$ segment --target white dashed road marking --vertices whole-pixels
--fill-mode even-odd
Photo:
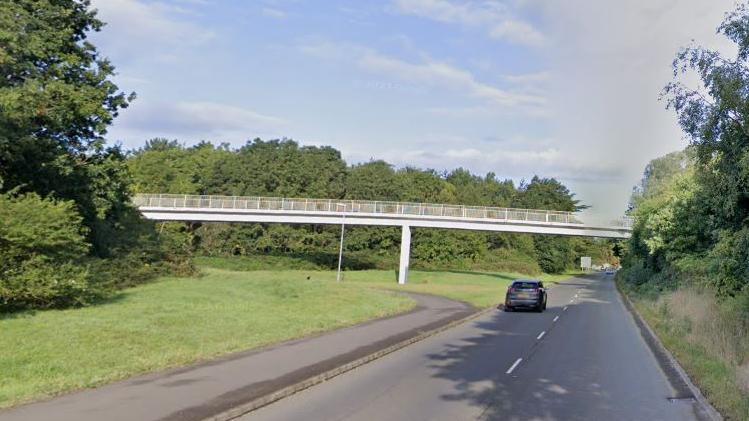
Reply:
[[[523,358],[518,358],[514,363],[506,372],[506,374],[511,374],[516,367],[521,363],[522,359]]]
[[[555,316],[553,320],[553,322],[556,322],[559,318],[559,316]]]
[[[546,331],[542,331],[537,337],[537,340],[540,340],[546,333]]]

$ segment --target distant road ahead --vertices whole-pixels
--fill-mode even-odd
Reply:
[[[497,311],[472,322],[447,331],[245,416],[242,420],[461,420],[482,419],[529,420],[696,420],[692,402],[668,399],[685,397],[684,393],[674,389],[640,334],[638,328],[622,303],[611,279],[600,275],[596,280],[580,279],[555,287],[549,293],[549,307],[545,313],[505,313]]]

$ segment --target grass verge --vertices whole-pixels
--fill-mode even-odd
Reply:
[[[318,276],[307,277],[306,273],[297,271],[235,272],[205,268],[205,276],[198,278],[164,278],[158,282],[126,290],[110,302],[88,308],[17,313],[0,316],[0,409],[76,389],[91,387],[143,373],[192,363],[224,354],[271,344],[406,311],[415,303],[406,297],[356,284],[337,284]]]
[[[725,316],[720,316],[719,305],[712,296],[685,288],[670,292],[665,292],[656,299],[638,293],[630,288],[626,283],[619,281],[620,288],[630,299],[637,310],[656,333],[664,345],[679,362],[705,396],[726,419],[749,420],[749,394],[747,390],[747,379],[739,359],[735,359],[730,344],[732,338],[728,338],[726,334],[730,330],[725,327]]]

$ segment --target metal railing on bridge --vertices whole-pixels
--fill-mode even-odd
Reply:
[[[134,204],[139,207],[166,208],[218,209],[258,211],[276,211],[348,213],[375,214],[376,215],[441,217],[494,220],[506,222],[532,222],[574,224],[584,225],[586,223],[579,219],[577,213],[557,211],[441,204],[354,200],[263,197],[201,195],[155,194],[139,194],[134,197]],[[605,226],[630,228],[632,224],[631,218],[624,218],[614,221],[606,221]]]

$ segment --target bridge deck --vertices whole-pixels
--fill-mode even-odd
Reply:
[[[442,204],[347,200],[229,196],[211,196],[156,194],[136,195],[134,202],[146,218],[158,220],[180,220],[226,222],[248,222],[314,224],[386,225],[536,233],[621,238],[628,237],[633,223],[628,217],[613,221],[594,221],[589,218],[583,219],[577,213],[542,210],[469,206]]]

